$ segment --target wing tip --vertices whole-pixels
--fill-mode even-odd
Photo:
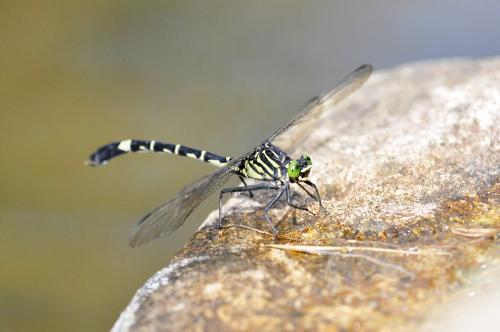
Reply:
[[[158,238],[159,237],[146,237],[142,236],[141,232],[137,232],[137,231],[138,230],[134,229],[129,236],[128,243],[129,247],[133,248],[137,248]]]
[[[365,68],[371,71],[373,70],[373,65],[368,63],[362,65],[358,68],[362,69],[360,68]]]
[[[374,69],[373,65],[367,63],[362,65],[353,71],[352,76],[356,76],[361,75],[366,76],[367,79],[370,76]]]

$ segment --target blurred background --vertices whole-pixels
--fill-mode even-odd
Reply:
[[[135,249],[127,247],[128,232],[138,219],[150,210],[173,196],[182,186],[213,170],[209,165],[173,156],[133,155],[122,157],[99,169],[84,167],[83,162],[96,147],[117,139],[134,138],[157,139],[201,148],[218,153],[237,156],[256,145],[297,112],[311,97],[330,88],[342,77],[360,64],[372,63],[378,70],[413,61],[451,57],[488,57],[500,54],[500,1],[147,1],[111,0],[106,2],[86,1],[1,1],[0,6],[0,180],[0,331],[108,331],[138,287],[153,273],[166,265],[173,254],[185,243],[207,214],[216,207],[214,198],[204,203],[175,236]]]

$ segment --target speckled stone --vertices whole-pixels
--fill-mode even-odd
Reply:
[[[284,202],[270,213],[280,229],[280,237],[275,241],[269,235],[233,225],[242,224],[269,232],[263,217],[263,206],[271,196],[262,192],[253,199],[243,195],[230,199],[224,207],[226,228],[219,230],[213,228],[218,213],[209,215],[203,226],[163,270],[159,271],[139,290],[113,327],[114,331],[408,331],[420,328],[432,330],[433,322],[454,298],[470,289],[472,282],[480,292],[479,271],[498,270],[500,222],[499,204],[500,198],[500,59],[448,60],[410,64],[374,73],[365,86],[321,120],[301,148],[313,158],[312,180],[318,184],[327,212],[320,211],[316,204],[298,192],[293,198],[317,212],[317,217],[288,208]],[[306,248],[271,248],[272,244],[302,246]]]

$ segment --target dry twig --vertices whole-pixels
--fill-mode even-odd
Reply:
[[[273,248],[292,251],[296,251],[314,254],[323,255],[327,255],[333,252],[340,252],[347,253],[355,251],[365,251],[383,253],[401,255],[421,255],[425,254],[440,255],[452,255],[449,253],[444,251],[428,250],[414,250],[396,249],[375,247],[361,246],[318,246],[296,245],[291,245],[269,244],[265,246]]]

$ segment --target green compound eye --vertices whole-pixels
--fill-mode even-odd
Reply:
[[[308,155],[304,154],[303,156],[302,154],[302,159],[306,161],[308,165],[312,165],[312,161],[311,159]]]
[[[292,160],[288,165],[287,170],[288,175],[290,179],[295,179],[299,177],[301,169],[297,161],[296,160]]]

